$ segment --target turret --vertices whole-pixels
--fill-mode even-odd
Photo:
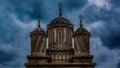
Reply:
[[[30,33],[31,41],[31,54],[45,54],[46,52],[46,40],[47,36],[45,31],[41,28],[40,21],[39,19],[38,23],[38,27],[35,29]]]
[[[89,44],[90,32],[89,32],[83,27],[82,20],[82,15],[80,15],[80,27],[75,31],[74,36],[74,41],[75,51],[75,55],[88,55],[89,53]]]

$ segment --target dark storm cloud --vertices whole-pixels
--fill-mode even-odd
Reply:
[[[20,53],[20,49],[15,47],[11,45],[6,43],[5,44],[1,44],[0,42],[0,68],[20,68],[22,63],[20,62],[23,62],[22,57],[22,53]],[[22,52],[22,51],[21,50],[21,52]]]
[[[120,33],[119,26],[120,16],[119,18],[120,13],[115,13],[117,12],[112,11],[112,8],[111,11],[106,13],[102,13],[106,16],[103,16],[104,20],[106,23],[105,24],[105,28],[102,30],[100,31],[102,32],[100,36],[101,36],[102,42],[103,40],[104,45],[112,49],[115,48],[120,48]],[[104,32],[104,33],[103,34],[103,32]]]
[[[39,14],[41,19],[45,19],[50,16],[45,17],[47,16],[45,15],[50,15],[46,13],[50,11],[47,11],[48,7],[49,8],[48,6],[44,7],[44,3],[46,3],[42,1],[44,0],[35,0],[37,1],[31,0],[20,0],[22,1],[14,0],[0,0],[0,25],[1,23],[0,28],[0,35],[1,33],[0,38],[0,68],[24,68],[24,64],[26,61],[26,54],[27,56],[30,52],[30,41],[29,32],[32,31],[32,27],[31,29],[32,24],[29,26],[30,21],[32,21],[39,18],[38,17]],[[48,3],[50,2],[45,2]],[[3,50],[4,49],[6,50]]]
[[[120,1],[119,0],[115,0],[111,1],[113,0],[109,0],[110,4],[111,2],[112,4],[117,6],[120,5]]]
[[[29,36],[30,35],[26,33],[29,33],[29,31],[27,27],[26,30],[22,30],[24,29],[19,25],[19,23],[14,17],[14,16],[17,17],[19,18],[18,19],[22,21],[22,17],[23,17],[29,16],[25,14],[25,16],[24,15],[24,11],[22,15],[22,12],[20,12],[14,10],[19,9],[19,11],[21,10],[22,11],[22,10],[25,11],[21,8],[20,8],[16,6],[21,6],[18,4],[19,5],[14,5],[15,3],[13,5],[13,2],[10,2],[6,0],[3,0],[3,3],[1,0],[0,5],[0,68],[23,68],[24,66],[25,61],[24,57],[26,57],[26,55],[25,54],[29,52],[27,51],[25,51],[27,46],[29,45],[29,42],[27,40]],[[20,19],[19,17],[20,15],[21,17]],[[24,23],[23,21],[21,24]],[[21,5],[22,6],[22,3]]]
[[[120,38],[120,32],[119,28],[120,22],[119,24],[120,20],[120,13],[116,12],[117,9],[118,11],[118,8],[115,7],[119,7],[119,2],[117,6],[116,1],[114,4],[114,2],[110,5],[112,5],[111,8],[112,9],[107,10],[109,9],[99,8],[97,7],[92,5],[92,6],[87,7],[86,11],[82,12],[85,18],[85,22],[89,24],[94,22],[97,21],[102,21],[104,25],[103,24],[102,28],[96,29],[91,29],[93,36],[95,36],[100,37],[104,45],[105,46],[111,49],[118,48],[120,48],[120,42],[119,44]],[[120,10],[120,7],[119,9]]]
[[[120,36],[119,23],[115,22],[117,23],[111,22],[106,21],[106,23],[104,20],[104,25],[101,26],[103,27],[96,29],[91,29],[92,35],[92,36],[96,37],[100,37],[101,41],[102,41],[103,45],[111,49],[118,48],[119,50],[120,46]]]
[[[33,30],[33,24],[29,23],[32,21],[38,19],[39,14],[42,21],[46,26],[50,21],[51,19],[56,17],[57,15],[58,17],[58,6],[59,0],[17,0],[0,0],[0,42],[0,68],[24,68],[24,64],[26,61],[26,54],[27,56],[30,52],[30,41],[29,32]],[[99,8],[94,5],[88,5],[88,0],[62,0],[63,6],[63,17],[65,14],[69,14],[68,16],[74,17],[73,18],[73,19],[71,18],[74,22],[75,21],[78,19],[74,19],[76,16],[80,16],[78,15],[74,15],[77,13],[82,13],[83,15],[85,24],[89,25],[92,24],[97,21],[101,21],[103,25],[100,27],[94,28],[90,30],[91,32],[92,37],[99,38],[102,42],[103,43],[99,49],[101,49],[101,50],[96,50],[95,52],[97,66],[99,66],[99,68],[106,68],[101,64],[107,62],[111,62],[110,59],[112,59],[114,57],[119,57],[110,54],[110,55],[107,53],[111,53],[111,50],[109,50],[102,48],[102,49],[101,48],[103,45],[107,47],[108,48],[113,49],[120,48],[120,42],[119,44],[120,38],[120,32],[119,28],[120,16],[119,10],[120,11],[119,7],[120,3],[119,0],[110,1],[110,2],[112,6],[110,10],[108,10],[105,8]],[[76,11],[72,14],[72,10]],[[106,63],[109,65],[112,63]],[[8,57],[12,59],[10,59],[6,58]],[[119,64],[118,63],[118,68],[119,68]],[[77,24],[75,23],[74,23],[72,24]],[[92,43],[97,43],[95,42],[94,42]],[[112,57],[112,58],[110,57],[111,55]]]
[[[86,7],[85,9],[81,11],[84,17],[85,23],[88,25],[93,25],[91,29],[90,28],[91,35],[94,40],[94,43],[92,39],[92,45],[91,45],[93,50],[95,49],[95,51],[93,51],[92,51],[95,56],[95,61],[97,65],[95,66],[98,68],[117,68],[117,64],[119,67],[118,61],[119,63],[120,57],[119,59],[120,39],[120,32],[119,28],[120,22],[119,24],[120,20],[120,6],[119,8],[120,2],[114,2],[110,1],[110,6],[108,7],[105,6],[99,7],[95,5],[91,5],[87,6]],[[96,50],[98,52],[95,52]],[[115,63],[110,63],[113,62]],[[112,66],[115,65],[114,67]],[[115,0],[117,1],[119,0]]]
[[[119,61],[117,68],[120,68],[120,63]]]
[[[101,39],[106,47],[107,46],[108,48],[110,48],[110,49],[118,48],[119,49],[120,48],[120,30],[119,30],[119,26],[116,25],[116,27],[113,27],[113,25],[110,26],[109,24],[109,27],[106,28],[107,31],[106,32],[104,31],[104,34],[101,35]],[[105,25],[108,26],[108,25]],[[115,28],[118,27],[118,28]],[[112,28],[111,28],[112,27]],[[105,35],[104,34],[105,34]]]
[[[6,0],[3,6],[6,11],[10,11],[8,12],[11,13],[16,14],[19,19],[23,20],[23,21],[27,19],[28,20],[35,19],[39,18],[38,17],[39,14],[41,18],[44,17],[42,18],[46,17],[45,12],[46,11],[42,10],[43,8],[44,10],[42,0],[38,0],[34,1],[33,0],[29,0],[29,3],[28,0],[19,0],[21,1],[17,0],[8,0],[7,2]]]
[[[2,50],[0,50],[0,64],[6,65],[5,64],[5,63],[13,60],[17,57],[16,53],[11,53],[13,52],[9,53],[8,53]]]
[[[65,10],[69,11],[69,12],[75,9],[76,10],[77,9],[81,9],[87,2],[87,0],[78,0],[76,3],[76,0],[66,0],[63,2],[63,6],[65,6]]]

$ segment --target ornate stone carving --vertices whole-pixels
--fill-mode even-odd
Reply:
[[[47,28],[47,34],[40,26],[40,22],[39,20],[38,26],[33,32],[32,31],[30,35],[31,37],[31,55],[29,55],[27,56],[28,62],[24,65],[26,65],[26,68],[93,68],[95,67],[95,63],[92,62],[93,57],[89,52],[89,41],[90,33],[84,28],[83,27],[82,20],[80,20],[80,28],[78,28],[74,33],[73,28],[73,26],[67,18],[62,17],[62,13],[60,10],[59,16],[51,21]],[[48,44],[48,48],[46,48],[46,40]],[[73,45],[72,45],[73,41],[73,37],[74,39],[74,45]],[[61,6],[60,9],[61,11]],[[48,42],[47,40],[48,37]],[[74,48],[72,47],[73,46],[74,46]]]

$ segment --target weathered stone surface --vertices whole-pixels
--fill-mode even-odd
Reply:
[[[39,27],[35,29],[34,30],[30,35],[31,37],[31,55],[27,56],[28,62],[25,64],[26,68],[95,68],[95,63],[93,63],[93,55],[90,55],[89,49],[90,49],[89,39],[90,37],[90,32],[88,32],[84,27],[83,29],[82,20],[81,23],[81,27],[79,28],[75,31],[73,31],[73,26],[68,19],[65,18],[60,15],[60,16],[52,20],[50,24],[48,26],[47,32],[44,31],[40,26],[40,24],[38,25]],[[46,48],[46,43],[48,43],[48,48]],[[73,38],[74,40],[74,45],[73,44]],[[48,41],[47,39],[48,37]],[[74,47],[73,49],[73,45]]]

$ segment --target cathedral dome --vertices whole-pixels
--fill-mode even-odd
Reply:
[[[72,28],[73,26],[68,19],[65,18],[61,16],[58,16],[58,17],[52,20],[48,26],[48,28],[54,27],[57,26],[64,26]]]
[[[59,28],[59,26],[62,27],[66,27],[73,28],[73,26],[68,19],[63,17],[62,14],[62,6],[60,2],[59,7],[59,16],[53,19],[50,23],[49,25],[48,23],[48,28],[50,28],[58,26]]]

